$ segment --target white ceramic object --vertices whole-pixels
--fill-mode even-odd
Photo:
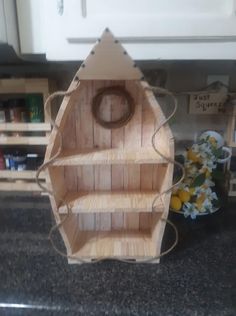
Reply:
[[[205,139],[209,136],[215,139],[217,144],[217,148],[223,148],[221,149],[227,153],[227,157],[222,159],[218,159],[217,162],[220,163],[224,163],[228,161],[231,157],[232,156],[232,152],[230,148],[222,145],[224,145],[224,140],[222,136],[218,133],[214,131],[206,131],[200,135],[199,139]]]

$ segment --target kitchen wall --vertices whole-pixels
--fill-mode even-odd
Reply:
[[[138,64],[143,71],[145,76],[149,82],[154,85],[161,85],[174,92],[193,91],[204,89],[207,84],[207,75],[229,75],[229,91],[236,91],[236,62],[232,61],[167,61],[158,61],[156,62],[138,62]],[[178,96],[179,106],[176,116],[171,120],[170,124],[177,142],[178,148],[181,148],[187,144],[191,143],[202,130],[211,129],[224,133],[226,130],[227,117],[223,115],[196,115],[188,114],[188,96]],[[80,63],[71,62],[55,63],[45,63],[23,62],[19,60],[14,63],[5,63],[0,66],[0,77],[7,77],[11,76],[18,77],[24,76],[31,77],[48,77],[56,81],[58,89],[66,89],[74,75]],[[166,114],[171,111],[171,101],[164,97],[160,97],[159,101],[163,109]]]

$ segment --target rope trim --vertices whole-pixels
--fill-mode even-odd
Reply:
[[[112,87],[107,87],[100,89],[98,93],[94,96],[92,103],[92,113],[94,118],[98,124],[107,129],[112,129],[119,128],[127,124],[132,118],[134,114],[135,110],[135,103],[133,98],[130,94],[124,87],[118,86],[110,86]],[[123,97],[126,101],[128,108],[126,112],[119,119],[110,121],[103,120],[99,115],[102,102],[103,98],[108,95],[112,95],[119,96]]]
[[[96,263],[101,261],[110,259],[119,261],[127,263],[136,263],[132,261],[124,259],[111,257],[101,257],[97,258],[92,261],[83,259],[77,256],[69,255],[59,250],[55,245],[52,236],[54,231],[60,229],[63,225],[70,217],[72,213],[71,209],[68,203],[54,192],[43,186],[39,179],[40,173],[53,164],[53,163],[61,153],[62,149],[62,134],[58,126],[54,120],[50,117],[50,123],[55,129],[59,138],[59,144],[57,152],[47,161],[40,166],[36,174],[36,182],[41,189],[45,192],[57,199],[65,205],[67,209],[67,213],[64,219],[60,223],[56,223],[50,230],[48,237],[51,243],[54,250],[60,255],[69,259],[75,260],[81,263]],[[160,193],[157,194],[152,203],[152,212],[155,212],[155,205],[157,200],[163,195],[171,192],[173,188],[179,185],[183,180],[185,176],[185,172],[184,168],[180,163],[169,157],[167,157],[156,148],[155,142],[155,138],[160,129],[166,125],[167,123],[175,114],[178,106],[176,97],[172,93],[165,89],[158,87],[149,86],[146,89],[153,91],[157,93],[161,93],[169,96],[173,98],[174,104],[174,108],[171,114],[157,127],[152,136],[152,145],[155,152],[167,161],[175,165],[181,169],[182,175],[180,179],[174,184],[169,188]],[[150,258],[138,261],[137,263],[145,263],[151,262],[159,259],[173,250],[176,246],[178,242],[178,232],[177,228],[174,223],[167,219],[161,218],[161,220],[172,227],[175,233],[175,239],[172,245],[166,250],[161,253],[157,256]],[[55,98],[61,96],[70,96],[78,89],[78,84],[76,87],[66,91],[59,91],[52,94],[48,97],[45,103],[45,112],[49,115],[49,106],[51,101]]]

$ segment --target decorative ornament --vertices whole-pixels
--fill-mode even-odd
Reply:
[[[185,218],[189,216],[194,219],[199,215],[205,215],[213,213],[219,209],[219,200],[214,188],[215,184],[213,180],[213,173],[217,166],[217,163],[223,163],[229,160],[231,156],[231,150],[227,147],[223,146],[224,141],[221,135],[213,131],[207,131],[201,135],[196,143],[192,145],[192,147],[187,150],[184,159],[185,177],[183,181],[179,186],[175,188],[172,194],[170,205],[171,210],[177,212],[184,214]],[[226,151],[228,155],[226,158],[221,158]]]

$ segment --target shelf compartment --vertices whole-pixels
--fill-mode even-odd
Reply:
[[[146,258],[151,258],[155,256],[157,252],[156,248],[156,244],[153,242],[151,233],[149,230],[145,231],[137,230],[124,230],[122,231],[81,231],[77,233],[76,239],[74,243],[74,247],[73,256],[76,256],[89,259],[105,257],[120,258],[131,259]]]
[[[28,170],[21,171],[11,170],[0,170],[0,179],[35,179],[36,177],[36,171]],[[46,175],[42,172],[39,177],[41,179],[45,179]]]
[[[67,193],[64,199],[66,203],[70,206],[73,213],[82,213],[105,212],[129,212],[133,211],[138,212],[152,212],[152,204],[153,200],[157,194],[157,192],[151,191],[111,191],[113,192],[105,191],[97,191],[95,192],[71,192]],[[164,212],[164,205],[161,198],[156,202],[156,212]],[[63,214],[67,213],[67,208],[65,204],[64,204],[59,207],[59,213]]]
[[[51,125],[48,123],[0,123],[0,131],[6,132],[17,131],[31,131],[29,132],[43,131],[50,132],[51,130]]]
[[[115,164],[160,164],[167,163],[166,160],[156,153],[152,147],[148,148],[144,148],[140,148],[132,149],[113,148],[107,149],[88,149],[83,151],[69,150],[64,150],[63,154],[54,162],[54,166],[69,166],[78,165]]]

